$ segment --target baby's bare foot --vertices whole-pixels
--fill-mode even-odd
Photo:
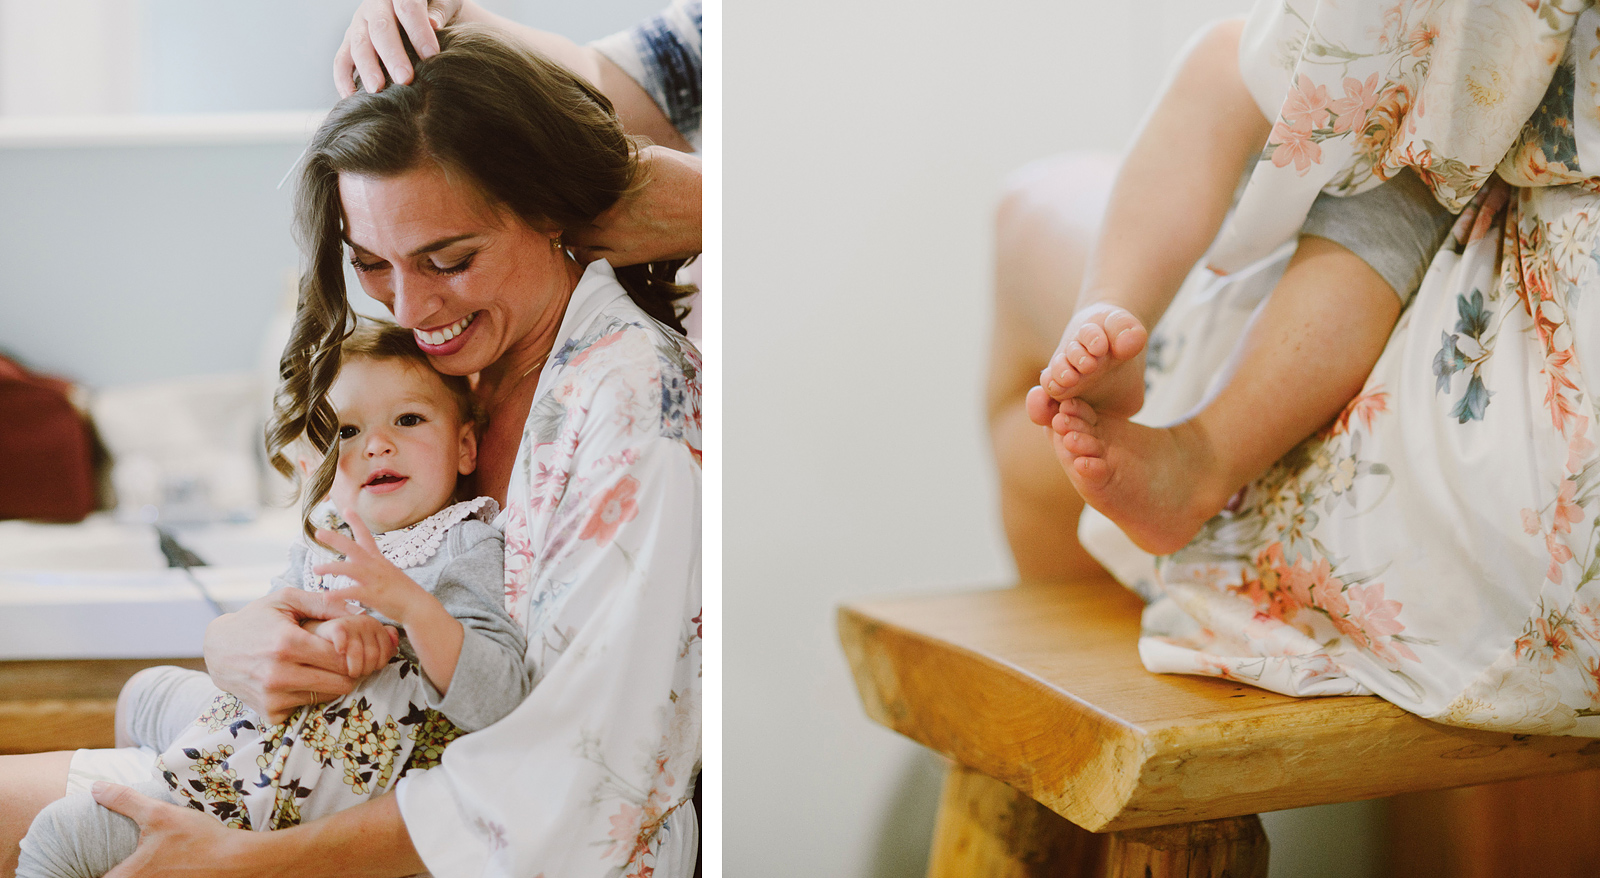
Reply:
[[[1061,402],[1073,398],[1083,399],[1104,415],[1129,418],[1142,407],[1144,391],[1144,354],[1148,338],[1146,329],[1135,316],[1126,310],[1109,304],[1095,304],[1076,312],[1066,329],[1060,345],[1041,375],[1040,384],[1051,398]]]
[[[1061,464],[1086,503],[1111,519],[1142,549],[1158,555],[1170,554],[1186,546],[1231,497],[1208,439],[1194,422],[1183,422],[1170,427],[1152,428],[1100,413],[1081,399],[1064,400],[1052,423],[1051,438]]]

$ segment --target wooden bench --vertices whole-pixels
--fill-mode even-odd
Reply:
[[[204,660],[193,658],[176,659],[0,661],[0,755],[113,746],[115,702],[124,682],[141,668],[169,663],[204,670]]]
[[[973,875],[1222,876],[1265,878],[1268,849],[1257,813],[1288,808],[1390,796],[1600,767],[1600,741],[1584,738],[1511,735],[1454,728],[1426,721],[1375,697],[1290,698],[1231,681],[1148,673],[1137,659],[1140,602],[1113,581],[1104,579],[852,604],[839,609],[838,629],[869,717],[948,757],[956,764],[946,782],[928,873],[933,878]]]

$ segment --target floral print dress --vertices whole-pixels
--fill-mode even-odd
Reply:
[[[1442,204],[1462,213],[1359,396],[1332,425],[1310,438],[1247,488],[1184,549],[1164,558],[1145,556],[1099,515],[1084,516],[1083,541],[1120,579],[1147,597],[1140,656],[1152,671],[1215,675],[1297,695],[1376,693],[1421,716],[1456,725],[1516,732],[1600,736],[1600,408],[1600,248],[1600,12],[1580,0],[1343,0],[1265,0],[1252,13],[1241,48],[1241,68],[1273,127],[1239,206],[1152,336],[1145,423],[1176,421],[1202,397],[1285,264],[1296,231],[1319,191],[1348,195],[1377,185],[1403,167],[1414,167]]]
[[[526,641],[500,604],[502,539],[486,522],[500,510],[492,498],[480,497],[447,507],[412,526],[375,535],[376,544],[385,557],[434,595],[465,628],[455,678],[444,695],[425,679],[408,639],[386,666],[364,679],[351,694],[296,709],[284,722],[271,724],[230,693],[219,692],[205,712],[158,757],[155,767],[176,800],[238,829],[277,830],[343,810],[387,791],[409,771],[434,767],[447,743],[510,712],[527,690],[522,661]],[[347,577],[315,574],[313,566],[338,559],[337,553],[301,540],[292,547],[289,570],[275,584],[323,592],[353,585]],[[324,526],[349,531],[330,511]]]
[[[692,344],[639,311],[602,261],[590,264],[572,297],[525,425],[503,512],[506,606],[526,630],[533,690],[520,707],[498,723],[452,742],[438,768],[406,776],[397,786],[401,811],[413,842],[432,873],[561,878],[584,876],[686,876],[692,871],[698,829],[690,799],[700,763],[702,614],[700,600],[700,361]]]

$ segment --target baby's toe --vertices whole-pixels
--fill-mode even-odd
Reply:
[[[1086,375],[1095,371],[1099,363],[1099,358],[1083,345],[1075,341],[1067,348],[1067,359],[1078,375]]]
[[[1090,433],[1074,430],[1065,433],[1063,437],[1063,445],[1076,457],[1099,457],[1103,456],[1105,449],[1104,443],[1099,439]]]
[[[1085,323],[1079,328],[1074,341],[1094,357],[1104,356],[1110,346],[1109,339],[1106,329],[1097,322],[1090,321]]]
[[[1091,426],[1099,423],[1099,416],[1093,407],[1079,397],[1060,402],[1059,409],[1061,414],[1070,417],[1080,419]]]
[[[1116,359],[1126,359],[1135,355],[1144,348],[1149,335],[1142,323],[1129,312],[1119,309],[1107,316],[1105,323],[1105,331],[1110,339],[1109,350]]]
[[[1043,386],[1037,386],[1029,390],[1025,400],[1025,407],[1027,415],[1032,423],[1041,426],[1049,426],[1057,410],[1057,405]]]
[[[1102,487],[1109,482],[1111,474],[1110,468],[1106,460],[1100,457],[1080,456],[1074,459],[1071,465],[1074,472],[1083,484],[1089,487],[1097,488]]]

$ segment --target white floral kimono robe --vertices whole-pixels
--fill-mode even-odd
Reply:
[[[590,265],[574,293],[527,419],[503,511],[507,607],[527,632],[534,689],[520,707],[499,723],[454,741],[437,769],[408,775],[397,784],[400,807],[411,839],[433,875],[499,875],[513,878],[603,876],[687,876],[693,864],[698,830],[690,798],[701,754],[700,439],[700,359],[693,346],[637,309],[603,261]]]
[[[1147,596],[1141,654],[1150,670],[1223,676],[1295,695],[1376,693],[1419,715],[1462,726],[1520,732],[1600,736],[1600,436],[1595,427],[1600,371],[1600,13],[1581,0],[1266,0],[1253,11],[1241,48],[1241,67],[1264,113],[1276,122],[1242,200],[1214,246],[1152,336],[1151,392],[1139,421],[1174,421],[1201,398],[1255,307],[1274,284],[1308,207],[1320,190],[1345,195],[1369,188],[1404,166],[1414,167],[1444,205],[1464,211],[1363,389],[1342,416],[1251,485],[1184,550],[1162,559],[1142,554],[1099,515],[1084,517],[1083,541],[1125,582]],[[1500,210],[1490,194],[1508,185],[1510,203]]]

